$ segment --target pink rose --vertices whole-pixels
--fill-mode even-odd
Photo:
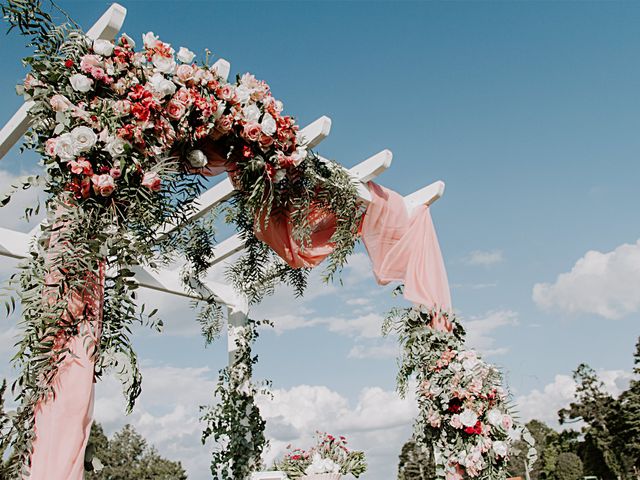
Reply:
[[[181,82],[186,83],[193,79],[194,70],[192,66],[185,64],[181,64],[176,70],[176,76]]]
[[[45,151],[47,155],[53,157],[56,155],[56,150],[55,152],[56,146],[57,138],[49,138],[45,143]]]
[[[131,102],[128,100],[119,100],[113,103],[113,109],[116,114],[120,116],[128,115],[130,113],[131,109]]]
[[[72,106],[72,102],[66,97],[63,95],[57,94],[50,98],[50,104],[53,110],[57,112],[63,112],[67,110]]]
[[[176,93],[173,98],[173,99],[181,102],[186,105],[190,105],[193,101],[192,94],[189,90],[183,87],[176,92]]]
[[[71,170],[74,174],[81,175],[81,174],[88,175],[93,175],[92,164],[84,157],[78,157],[78,159],[69,161],[68,164]]]
[[[259,140],[260,146],[264,149],[266,149],[271,146],[274,142],[274,141],[273,137],[264,134],[260,134]]]
[[[226,133],[232,129],[233,125],[233,120],[232,116],[228,115],[219,118],[216,122],[216,128],[222,132],[222,133]]]
[[[80,67],[83,72],[88,73],[92,72],[93,68],[101,66],[101,59],[96,55],[90,54],[86,54],[88,55],[83,56],[80,63]]]
[[[501,424],[504,430],[508,430],[512,427],[513,423],[513,421],[510,415],[506,414],[504,415],[503,415],[501,420]]]
[[[93,185],[93,189],[96,195],[100,195],[106,197],[111,195],[115,189],[115,183],[113,178],[108,174],[102,174],[100,175],[92,175],[91,180]]]
[[[121,168],[114,167],[112,169],[111,167],[109,174],[116,180],[121,177],[122,173],[120,169]]]
[[[252,123],[247,123],[244,127],[243,134],[244,138],[250,141],[258,141],[259,138],[262,132],[260,124],[254,122],[250,122]]]
[[[155,192],[159,191],[161,188],[161,179],[156,172],[145,172],[141,184],[144,186]]]
[[[463,425],[462,424],[459,414],[454,414],[451,418],[450,422],[451,426],[452,426],[457,429],[461,429]]]
[[[227,84],[224,85],[220,87],[219,87],[216,93],[222,99],[226,101],[229,101],[233,99],[235,93],[231,85]]]
[[[166,107],[166,111],[170,118],[177,120],[181,119],[186,113],[186,108],[185,104],[177,100],[173,99],[168,102]]]

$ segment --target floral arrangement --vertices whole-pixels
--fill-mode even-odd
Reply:
[[[395,330],[398,334],[402,349],[398,379],[398,387],[401,394],[406,394],[410,378],[416,377],[419,413],[414,425],[414,438],[417,444],[432,450],[438,476],[447,480],[460,480],[468,478],[485,478],[498,479],[507,477],[506,469],[513,442],[522,439],[528,446],[528,463],[533,464],[537,457],[533,438],[525,428],[514,419],[507,392],[503,386],[503,377],[496,367],[487,363],[475,351],[464,348],[465,332],[453,315],[419,306],[406,309],[397,309],[392,311],[386,320],[385,333]],[[452,332],[436,330],[430,326],[434,317],[443,317],[454,327]]]
[[[316,445],[307,450],[295,449],[288,452],[280,462],[276,462],[275,469],[284,472],[290,479],[305,478],[312,478],[328,474],[334,476],[317,478],[338,478],[342,475],[352,474],[356,479],[365,472],[367,467],[364,452],[350,450],[347,446],[347,439],[343,436],[338,437],[318,431],[316,438]]]
[[[14,360],[19,373],[13,389],[19,406],[1,443],[11,449],[10,475],[17,477],[28,464],[33,434],[33,412],[38,402],[50,394],[58,366],[68,351],[63,347],[80,329],[85,316],[63,315],[76,292],[91,291],[97,287],[95,273],[105,271],[103,322],[99,332],[90,332],[101,339],[95,350],[97,377],[112,368],[119,372],[130,410],[140,393],[142,381],[130,337],[132,324],[140,323],[161,329],[155,310],[137,304],[133,267],[166,265],[178,256],[187,259],[183,272],[185,289],[197,289],[213,258],[215,218],[211,215],[190,222],[198,198],[207,188],[206,176],[227,171],[236,190],[225,208],[225,220],[235,224],[248,250],[229,271],[230,280],[256,302],[279,281],[286,281],[302,294],[308,271],[288,266],[254,235],[275,215],[290,214],[296,238],[305,246],[313,228],[306,219],[312,207],[336,216],[335,251],[327,263],[327,279],[341,267],[354,245],[360,213],[355,187],[345,170],[308,150],[293,118],[283,113],[283,104],[272,96],[268,85],[248,73],[228,82],[209,64],[210,52],[198,63],[195,54],[182,46],[177,51],[152,33],[144,34],[138,51],[132,38],[124,34],[115,42],[88,39],[76,25],[56,25],[38,1],[8,1],[1,4],[3,18],[27,38],[35,53],[23,61],[31,70],[17,91],[32,103],[29,112],[32,124],[23,144],[40,155],[45,175],[21,179],[0,201],[5,206],[16,190],[43,184],[46,194],[46,221],[28,259],[8,283],[8,313],[21,303],[23,336]],[[220,438],[225,450],[213,459],[218,470],[228,470],[232,479],[256,463],[266,442],[259,413],[254,420],[239,427],[223,422],[208,426],[205,434]],[[223,312],[213,297],[195,303],[207,344],[217,337]],[[254,404],[251,395],[236,405],[234,372],[222,372],[218,392],[225,412],[232,418],[236,407],[244,410]],[[239,371],[254,362],[249,343],[237,365]],[[157,235],[167,224],[180,226],[165,236]],[[239,429],[253,439],[248,448]],[[39,205],[26,209],[26,217],[38,211]],[[53,293],[47,303],[41,300],[47,291]]]

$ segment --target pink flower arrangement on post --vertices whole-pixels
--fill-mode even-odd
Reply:
[[[338,480],[344,475],[352,474],[356,479],[365,472],[367,467],[364,453],[360,451],[352,451],[347,446],[347,439],[343,436],[338,437],[322,432],[317,432],[317,444],[308,450],[296,449],[289,451],[280,462],[276,462],[275,469],[286,473],[288,477],[292,479]]]

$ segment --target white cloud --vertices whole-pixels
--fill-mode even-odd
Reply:
[[[504,258],[502,251],[498,250],[485,251],[481,250],[475,250],[470,253],[464,260],[465,264],[476,266],[488,266],[503,262]]]
[[[375,358],[393,358],[398,356],[399,352],[399,346],[396,338],[388,339],[382,342],[377,342],[372,345],[358,344],[353,346],[348,354],[348,358],[362,359]]]
[[[556,308],[569,313],[582,313],[595,314],[608,319],[617,319],[640,310],[640,245],[640,240],[634,244],[624,244],[609,252],[589,251],[575,263],[571,271],[559,275],[554,283],[538,283],[533,288],[533,300],[540,307],[546,309]]]
[[[39,188],[31,188],[27,190],[20,190],[15,193],[11,201],[5,206],[0,209],[0,227],[21,231],[29,231],[43,216],[42,211],[45,205],[41,205],[41,213],[28,224],[24,219],[24,211],[26,207],[34,206],[38,197],[43,191]],[[0,169],[0,194],[4,194],[17,179],[24,175],[28,175],[31,173],[25,173],[21,175],[15,175],[5,170]]]
[[[508,326],[514,326],[518,325],[518,314],[510,310],[498,310],[488,312],[484,315],[479,317],[471,317],[467,319],[463,319],[462,323],[467,333],[467,345],[471,348],[477,349],[485,355],[494,355],[503,354],[508,351],[508,347],[495,347],[495,340],[490,334],[500,328]]]
[[[571,401],[573,401],[576,390],[576,385],[571,375],[557,374],[552,382],[539,389],[534,389],[528,394],[517,396],[515,402],[521,418],[525,421],[536,419],[543,421],[551,426],[559,427],[557,413],[560,409],[568,407]],[[602,370],[597,372],[599,377],[603,382],[607,391],[614,396],[619,395],[627,386],[632,377],[632,373],[621,370]]]
[[[353,405],[345,396],[324,386],[299,385],[288,389],[274,389],[272,398],[262,396],[258,399],[262,413],[267,422],[267,433],[271,441],[271,448],[264,458],[267,464],[283,453],[288,443],[303,447],[311,446],[315,431],[320,430],[348,437],[352,448],[364,450],[367,454],[370,467],[366,479],[371,480],[386,480],[394,475],[401,446],[410,436],[411,424],[416,413],[416,403],[412,394],[403,400],[394,392],[375,387],[363,388]],[[211,445],[203,447],[200,442],[199,405],[209,403],[214,386],[214,374],[207,368],[182,368],[152,365],[145,363],[142,368],[144,379],[143,392],[133,413],[126,418],[119,382],[109,376],[98,384],[95,409],[96,420],[102,423],[109,435],[129,422],[165,456],[173,460],[180,460],[192,480],[210,479],[209,469]]]

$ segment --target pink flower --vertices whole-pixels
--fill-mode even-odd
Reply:
[[[220,87],[219,87],[216,93],[222,99],[226,101],[229,101],[233,99],[235,93],[231,85],[227,84],[224,85]]]
[[[513,424],[513,421],[510,415],[506,414],[504,415],[503,415],[501,420],[501,424],[504,430],[510,430]]]
[[[115,183],[113,178],[108,174],[103,174],[99,175],[94,175],[90,178],[93,185],[93,189],[95,193],[105,197],[110,196],[113,192],[115,188]]]
[[[193,100],[193,96],[191,92],[186,88],[182,87],[175,94],[173,98],[173,99],[181,102],[186,105],[190,105],[191,104]]]
[[[168,102],[166,107],[166,111],[170,118],[176,120],[180,120],[184,116],[186,112],[186,108],[185,104],[177,100],[173,99]]]
[[[45,143],[45,151],[48,156],[54,157],[56,154],[56,146],[57,138],[49,138]]]
[[[53,110],[57,112],[63,112],[69,109],[73,105],[71,101],[63,95],[57,94],[50,98],[50,104]]]
[[[161,179],[156,172],[145,172],[141,184],[144,186],[155,192],[159,191],[161,188]]]
[[[274,141],[273,137],[264,134],[260,134],[259,140],[260,146],[264,149],[266,149],[271,146],[274,142]]]
[[[223,133],[230,131],[233,126],[233,120],[232,116],[228,115],[226,115],[219,118],[216,123],[216,128]]]
[[[101,64],[101,58],[96,55],[90,54],[86,54],[88,55],[83,56],[80,63],[80,67],[83,72],[88,73],[92,73],[92,71],[95,67],[99,67]]]
[[[463,476],[462,473],[463,473],[460,467],[456,465],[455,470],[456,471],[448,471],[447,470],[445,479],[448,480],[463,480]]]
[[[116,114],[120,116],[123,116],[129,114],[131,110],[131,102],[128,100],[119,100],[113,103],[113,109]]]
[[[182,64],[177,67],[175,75],[181,82],[186,83],[193,79],[194,71],[192,65]]]
[[[244,138],[250,141],[257,141],[261,134],[261,127],[258,123],[252,122],[254,123],[247,123],[244,127],[243,134]]]
[[[460,415],[458,414],[454,414],[451,418],[450,422],[451,426],[452,426],[457,429],[461,429],[463,427],[462,423],[460,419]]]
[[[121,177],[122,173],[120,169],[121,168],[114,167],[112,169],[111,167],[109,174],[116,180]]]
[[[68,164],[71,170],[74,174],[81,175],[81,174],[88,175],[93,175],[92,164],[84,157],[78,157],[78,159],[69,161]]]

